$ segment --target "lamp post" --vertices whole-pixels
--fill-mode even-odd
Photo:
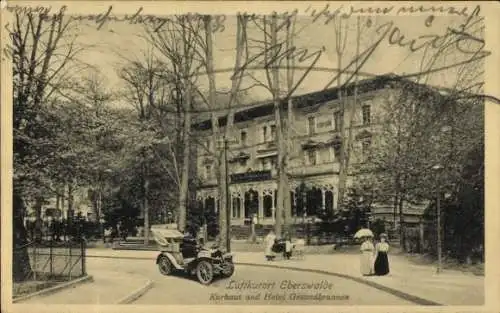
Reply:
[[[104,226],[105,220],[103,216],[101,216],[99,220],[100,231],[100,235],[102,236],[103,243],[105,243],[105,241]]]
[[[29,224],[29,230],[31,242],[35,240],[35,234],[36,224],[35,226],[36,221],[36,217],[31,215],[32,216],[28,216],[28,219],[27,217]]]
[[[230,223],[231,217],[231,213],[229,209],[230,205],[229,182],[229,177],[228,158],[227,154],[228,146],[228,139],[224,136],[223,141],[224,139],[224,152],[225,174],[225,179],[226,207],[226,244],[227,252],[231,252],[231,240],[230,235],[231,237],[230,231],[231,221]]]
[[[442,267],[442,250],[441,227],[441,210],[440,205],[441,193],[440,189],[439,175],[444,166],[438,164],[434,166],[433,165],[432,169],[437,172],[436,195],[436,224],[437,240],[437,256],[438,260],[436,272],[440,274]]]

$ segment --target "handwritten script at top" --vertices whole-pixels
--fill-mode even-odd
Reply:
[[[471,7],[439,6],[426,6],[422,5],[414,6],[395,5],[380,7],[368,7],[340,6],[333,8],[328,4],[320,9],[309,7],[304,10],[296,9],[288,12],[274,13],[278,18],[285,21],[278,29],[285,25],[289,19],[296,16],[304,17],[311,19],[313,23],[321,23],[328,24],[336,19],[347,19],[354,15],[383,15],[392,16],[414,14],[423,14],[427,16],[424,26],[428,28],[433,24],[434,14],[462,17],[466,20],[457,28],[446,28],[444,34],[428,34],[414,38],[409,38],[392,20],[377,27],[374,44],[363,51],[356,57],[343,69],[337,69],[335,75],[325,88],[329,87],[341,75],[347,72],[351,73],[345,84],[359,71],[382,42],[387,42],[390,46],[395,45],[408,49],[410,53],[429,49],[440,50],[453,46],[460,53],[471,57],[466,62],[470,62],[487,57],[491,53],[484,50],[485,43],[483,39],[475,36],[471,30],[478,20],[472,20],[479,17],[480,6]],[[42,18],[48,20],[62,18],[63,15],[77,21],[94,23],[98,29],[111,22],[123,22],[131,24],[143,24],[158,32],[163,31],[168,22],[178,22],[176,15],[158,15],[144,14],[141,6],[133,15],[113,15],[113,6],[109,6],[106,11],[99,14],[83,15],[76,15],[66,14],[67,7],[63,6],[56,13],[51,13],[52,7],[25,7],[17,5],[15,6],[7,6],[7,10],[16,14],[37,14]],[[277,52],[275,57],[271,58],[272,62],[278,62],[292,55],[298,58],[299,63],[310,61],[307,67],[306,73],[314,67],[325,48],[313,52],[295,47],[285,48],[282,43],[269,49]],[[213,15],[212,32],[225,32],[226,15]],[[247,61],[240,70],[254,66],[274,66],[270,64],[261,64],[256,57]],[[262,15],[234,12],[245,16],[249,21],[260,19]],[[201,15],[196,13],[183,15],[183,19],[199,19]],[[441,68],[433,71],[444,70]],[[265,51],[261,54],[269,53]],[[305,77],[301,77],[300,82]]]
[[[466,17],[472,15],[476,9],[466,6],[462,7],[448,6],[426,6],[422,5],[416,6],[407,6],[401,5],[397,6],[373,7],[368,7],[340,6],[332,8],[329,3],[320,9],[313,8],[310,6],[303,10],[296,9],[289,12],[276,13],[278,17],[285,18],[299,15],[312,18],[314,22],[321,21],[327,24],[336,18],[342,18],[347,19],[354,15],[362,14],[385,15],[420,14],[444,14],[452,16],[459,16]],[[162,16],[143,13],[144,8],[140,7],[134,14],[117,16],[113,14],[113,6],[109,6],[106,11],[98,14],[82,15],[70,15],[74,20],[94,22],[99,30],[108,22],[126,22],[132,24],[146,24],[153,27],[156,31],[160,31],[168,22],[172,20],[172,15],[168,15]],[[7,11],[20,14],[25,13],[39,14],[47,19],[56,18],[66,12],[68,6],[62,6],[57,13],[51,15],[52,7],[37,6],[35,7],[29,7],[17,5],[7,5]],[[225,30],[224,23],[226,19],[226,15],[214,15],[213,32],[220,32]],[[257,15],[239,12],[235,12],[235,14],[242,14],[246,16],[250,19],[259,17]],[[186,15],[196,18],[201,15],[191,13]]]

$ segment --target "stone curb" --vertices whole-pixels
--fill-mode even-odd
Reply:
[[[315,273],[331,276],[341,277],[342,278],[351,280],[377,289],[388,293],[400,298],[414,303],[420,305],[425,305],[442,306],[442,304],[412,295],[377,283],[360,278],[345,274],[338,273],[327,271],[322,270],[308,269],[286,266],[277,265],[259,264],[255,263],[235,262],[235,264],[250,266],[271,268],[275,268],[291,270],[304,272]]]
[[[85,275],[87,276],[73,280],[69,282],[57,285],[56,286],[45,289],[23,296],[15,298],[11,302],[16,303],[24,301],[33,297],[51,294],[56,292],[62,289],[64,289],[75,286],[76,285],[87,282],[92,282],[94,278],[90,275]]]
[[[147,291],[153,287],[153,281],[149,280],[148,280],[145,285],[142,286],[130,294],[117,301],[116,304],[129,304],[136,300],[146,293]]]

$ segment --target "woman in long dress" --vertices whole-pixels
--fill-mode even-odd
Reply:
[[[377,255],[374,266],[375,274],[376,275],[380,276],[387,275],[389,272],[389,266],[388,257],[389,245],[387,242],[387,235],[385,234],[381,234],[380,237],[380,241],[376,246]]]
[[[265,254],[267,261],[272,260],[275,258],[275,254],[272,250],[272,248],[275,242],[276,236],[272,230],[271,230],[265,238]]]
[[[361,252],[361,256],[360,265],[361,274],[365,276],[372,275],[373,273],[373,255],[375,248],[371,240],[371,238],[367,237],[365,237],[363,242],[360,248]]]

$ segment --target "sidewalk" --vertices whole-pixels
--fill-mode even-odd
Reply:
[[[234,252],[234,261],[241,264],[282,267],[286,267],[304,270],[314,270],[332,273],[343,277],[347,276],[351,279],[371,285],[375,284],[443,305],[484,305],[484,277],[458,271],[444,270],[441,274],[436,274],[436,268],[431,266],[412,264],[402,256],[394,255],[389,258],[391,274],[384,277],[365,277],[360,274],[359,265],[359,256],[354,254],[306,255],[304,260],[278,260],[271,262],[266,261],[262,253],[252,252]],[[159,253],[155,251],[112,250],[107,249],[89,249],[86,254],[90,257],[111,257],[154,260]]]
[[[18,303],[21,304],[70,304],[74,305],[83,304],[95,304],[103,305],[118,304],[140,291],[148,287],[151,283],[149,280],[141,276],[121,272],[99,271],[92,271],[93,281],[87,282],[46,295],[37,296]]]
[[[363,281],[367,283],[373,283],[404,292],[411,295],[444,305],[484,305],[484,277],[458,271],[446,270],[436,275],[436,269],[430,266],[410,264],[403,256],[391,256],[389,261],[391,273],[387,276],[381,277],[365,277],[360,274],[359,263],[359,256],[350,254],[320,255],[306,255],[304,260],[279,260],[271,262],[265,261],[262,254],[247,252],[241,252],[235,255],[235,262],[273,266],[291,267],[300,269],[325,271],[348,276],[354,279]]]

